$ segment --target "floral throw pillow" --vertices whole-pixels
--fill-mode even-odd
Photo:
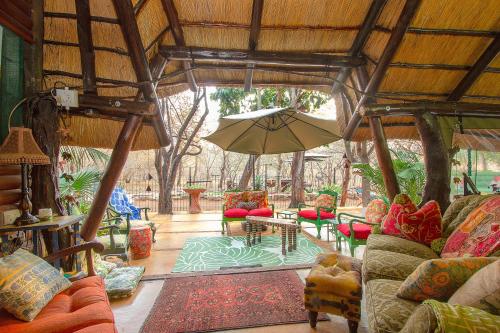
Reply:
[[[500,195],[495,195],[482,202],[482,204],[471,212],[468,216],[455,230],[448,238],[446,243],[441,253],[441,257],[452,257],[475,256],[473,257],[487,256],[499,250],[500,248]]]
[[[431,200],[414,213],[400,213],[397,219],[401,234],[401,237],[414,241],[430,246],[430,245],[433,240],[441,237],[441,214],[439,205],[436,201]]]
[[[330,207],[332,208],[327,210],[330,211],[333,209],[334,203],[334,197],[328,194],[320,194],[316,199],[314,204],[315,208],[321,208],[321,211],[325,211],[327,209],[323,209],[326,208]]]
[[[498,258],[487,258],[480,257],[476,258],[462,258],[434,259],[425,261],[418,266],[413,273],[409,275],[401,285],[396,296],[403,298],[416,301],[423,301],[427,299],[433,299],[441,301],[447,301],[453,294],[460,287],[475,273],[489,264],[494,262]]]
[[[399,214],[404,213],[414,213],[417,209],[407,194],[402,194],[396,195],[386,216],[383,221],[382,228],[382,233],[388,235],[392,235],[396,236],[401,234],[397,220]]]
[[[251,192],[247,192],[247,200],[244,201],[253,202],[257,204],[257,208],[263,208],[268,207],[268,203],[267,192],[265,191],[249,191]]]
[[[388,207],[386,203],[381,199],[373,199],[367,206],[365,214],[365,218],[367,222],[372,223],[381,223],[384,217],[387,215],[388,211]]]
[[[224,194],[224,198],[225,208],[226,210],[230,209],[237,208],[237,206],[240,202],[247,201],[246,198],[246,192],[225,192]]]

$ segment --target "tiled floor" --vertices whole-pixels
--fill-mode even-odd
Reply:
[[[152,218],[157,225],[156,241],[151,256],[145,259],[131,261],[130,265],[141,265],[146,267],[145,277],[154,278],[154,275],[169,274],[186,240],[192,237],[220,236],[220,213],[205,213],[196,215],[180,214],[169,216],[161,215]],[[163,279],[159,278],[141,282],[134,295],[126,299],[111,301],[119,333],[135,333],[139,331],[163,285]],[[277,333],[282,332],[291,333],[314,332],[321,333],[326,332],[339,333],[348,332],[347,322],[343,317],[331,316],[331,322],[319,322],[315,330],[311,329],[308,323],[300,324],[271,326],[256,328],[225,331],[223,332],[252,333]],[[333,250],[334,239],[330,236],[330,242],[326,242],[326,228],[322,234],[322,241],[318,241],[314,236],[309,238],[327,250]],[[242,235],[241,229],[238,223],[234,222],[231,229],[233,235]],[[309,228],[305,223],[305,234],[316,235],[316,230],[312,224]],[[365,318],[362,319],[358,332],[362,333],[367,332]],[[298,270],[297,272],[303,280],[308,274],[308,270]],[[356,257],[362,257],[363,247],[356,250]],[[346,248],[342,250],[348,254]]]

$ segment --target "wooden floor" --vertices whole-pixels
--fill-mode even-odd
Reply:
[[[220,213],[204,213],[193,215],[188,214],[164,215],[159,215],[152,217],[158,228],[156,239],[151,256],[145,259],[131,261],[130,265],[141,265],[146,267],[145,277],[147,281],[142,281],[133,296],[122,300],[115,300],[111,302],[119,333],[139,333],[142,325],[153,305],[163,285],[162,275],[170,273],[186,239],[193,237],[219,236],[221,228],[220,223]],[[331,316],[331,322],[319,322],[316,330],[310,329],[309,323],[271,326],[255,328],[225,331],[223,332],[254,333],[276,333],[281,332],[290,333],[315,332],[319,333],[328,332],[348,332],[347,322],[343,317]],[[330,236],[330,242],[326,242],[326,228],[322,236],[323,241],[318,241],[315,237],[308,237],[327,250],[333,250],[333,240]],[[238,223],[234,222],[231,229],[234,235],[243,234]],[[304,224],[305,235],[309,236],[309,233],[315,235],[316,230],[314,226],[308,227]],[[363,333],[367,332],[364,314],[358,332]],[[308,270],[303,269],[296,271],[303,280],[308,275]],[[356,250],[356,257],[361,257],[364,249],[361,247]],[[348,250],[343,248],[343,253],[348,254]]]

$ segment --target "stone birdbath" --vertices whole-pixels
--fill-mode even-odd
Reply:
[[[183,190],[187,193],[189,194],[190,203],[188,212],[191,214],[197,214],[202,212],[200,205],[199,198],[200,200],[200,194],[206,191],[206,189],[204,188],[184,188]]]

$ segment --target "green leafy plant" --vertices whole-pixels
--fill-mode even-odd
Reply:
[[[392,151],[393,155],[393,164],[397,179],[402,193],[406,193],[411,198],[413,202],[418,203],[421,201],[421,192],[425,184],[426,179],[424,165],[420,161],[420,156],[414,152],[406,151],[400,151],[396,152]],[[353,164],[353,169],[361,174],[362,176],[370,181],[373,190],[384,199],[387,200],[385,196],[385,187],[382,172],[378,166],[373,166],[367,163],[359,163],[357,164]]]
[[[327,184],[322,187],[321,190],[327,191],[331,191],[335,192],[339,194],[341,193],[341,186],[336,184]]]
[[[189,186],[189,184],[183,187],[186,189],[205,189],[206,187],[200,184],[190,184]]]
[[[84,214],[88,209],[92,201],[95,192],[102,176],[101,172],[95,169],[84,169],[71,174],[65,173],[60,176],[61,180],[59,185],[60,189],[60,197],[65,204],[69,205],[76,205]]]
[[[110,155],[97,149],[93,148],[86,147],[66,146],[61,146],[60,153],[63,160],[67,162],[72,166],[73,166],[72,170],[80,170],[86,167],[85,166],[90,164],[103,165],[107,164],[110,158]]]
[[[264,180],[262,176],[258,175],[256,176],[255,177],[255,183],[254,190],[262,190],[264,187]]]

